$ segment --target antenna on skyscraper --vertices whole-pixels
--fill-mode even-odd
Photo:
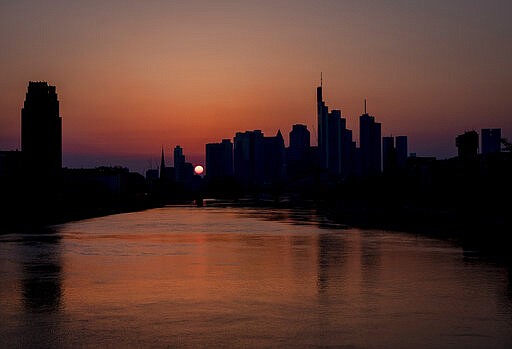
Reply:
[[[323,72],[321,72],[321,87],[323,87]]]
[[[367,111],[366,98],[364,100],[364,114],[367,114]]]

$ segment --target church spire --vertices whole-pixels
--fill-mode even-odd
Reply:
[[[165,170],[165,165],[164,152],[163,145],[162,147],[161,152],[161,156],[160,173],[160,179],[163,179]]]

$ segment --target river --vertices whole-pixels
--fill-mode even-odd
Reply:
[[[505,265],[484,259],[452,242],[401,232],[349,228],[331,223],[309,210],[300,210],[174,206],[73,222],[27,233],[7,233],[0,235],[0,347],[182,347],[189,348],[222,347],[264,348],[273,347],[403,348],[512,348],[512,273]]]

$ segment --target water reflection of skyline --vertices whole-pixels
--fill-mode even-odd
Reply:
[[[62,243],[62,237],[57,228],[47,228],[23,233],[0,235],[0,273],[3,277],[0,292],[9,296],[0,300],[0,317],[3,323],[0,327],[0,347],[50,347],[57,348],[61,346],[63,332],[61,324],[63,305],[64,281]]]
[[[460,337],[460,326],[474,326],[476,334],[500,335],[503,343],[512,343],[505,320],[511,321],[510,270],[475,258],[467,261],[460,248],[450,243],[396,232],[325,228],[325,222],[312,211],[226,209],[166,208],[133,214],[112,216],[67,224],[37,236],[19,234],[1,238],[0,259],[6,258],[4,251],[8,246],[18,273],[5,274],[18,286],[16,297],[21,308],[9,307],[1,317],[8,319],[11,328],[0,328],[0,336],[7,338],[25,338],[22,343],[33,343],[38,338],[49,346],[58,346],[56,335],[65,347],[72,343],[93,347],[100,338],[104,346],[123,346],[138,343],[147,346],[180,346],[179,338],[185,338],[190,348],[212,344],[229,346],[235,336],[238,344],[269,347],[277,337],[286,346],[369,346],[379,337],[382,348],[421,343],[420,347],[445,343],[439,333],[444,331],[462,344],[469,344],[472,338]],[[400,341],[397,333],[414,333],[408,342]],[[222,335],[225,328],[236,335],[230,337]]]
[[[22,297],[24,306],[29,310],[35,312],[49,312],[58,311],[61,305],[62,299],[62,272],[61,237],[56,230],[49,228],[39,233],[22,235],[19,250],[22,260]]]

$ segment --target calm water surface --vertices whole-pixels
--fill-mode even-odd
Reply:
[[[168,207],[141,212],[117,215],[60,225],[36,234],[0,234],[0,347],[7,347],[224,347],[291,347],[392,348],[512,348],[512,292],[510,271],[505,266],[484,261],[448,242],[403,233],[372,230],[348,229],[330,224],[309,211],[231,208]]]

